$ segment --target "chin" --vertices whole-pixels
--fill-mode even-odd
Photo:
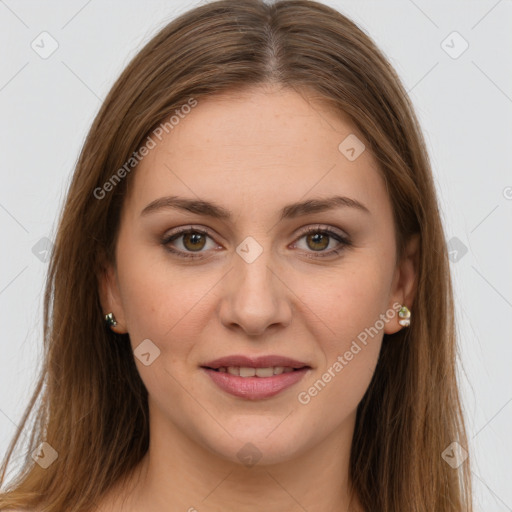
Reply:
[[[260,425],[254,425],[254,421],[247,423],[240,421],[237,427],[231,429],[226,424],[226,429],[231,433],[233,437],[226,434],[220,439],[203,440],[209,451],[226,460],[247,467],[271,465],[286,462],[296,457],[307,448],[307,440],[300,441],[294,434],[290,425],[280,431],[279,427],[275,429],[279,422],[273,421],[273,426],[269,429],[267,421]]]

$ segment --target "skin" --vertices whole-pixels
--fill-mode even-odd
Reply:
[[[307,405],[298,402],[297,394],[311,387],[363,331],[397,302],[410,306],[413,300],[417,270],[418,239],[410,240],[405,258],[396,264],[395,235],[391,204],[376,164],[368,149],[351,162],[337,148],[350,133],[364,140],[350,121],[303,94],[272,85],[203,99],[139,164],[124,202],[116,254],[116,266],[107,266],[99,282],[103,311],[113,312],[118,322],[115,331],[129,334],[133,349],[148,338],[160,349],[160,354],[148,367],[134,358],[150,397],[150,450],[136,470],[106,496],[99,510],[121,510],[184,511],[299,511],[363,510],[355,496],[350,503],[348,465],[357,407],[367,389],[375,369],[384,332],[390,334],[402,329],[395,314]],[[205,362],[228,354],[279,354],[300,360],[312,367],[303,380],[272,398],[252,400],[234,397],[219,389],[199,366]],[[231,221],[168,208],[140,216],[142,210],[154,200],[169,195],[212,201],[233,212]],[[338,193],[363,203],[370,212],[344,207],[279,221],[278,214],[285,205],[306,199],[327,197]],[[179,238],[168,245],[189,254],[199,246],[203,259],[192,260],[168,253],[161,239],[173,229],[192,226],[208,229],[212,233],[199,243]],[[348,237],[352,243],[331,257],[317,256],[341,245],[335,238],[313,241],[299,231],[318,224]],[[235,250],[248,235],[254,238],[264,251],[249,264]],[[243,464],[236,453],[249,442],[256,446],[262,458],[251,468]]]

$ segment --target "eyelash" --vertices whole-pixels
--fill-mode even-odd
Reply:
[[[337,255],[347,246],[351,245],[349,239],[330,229],[322,226],[311,226],[300,233],[298,240],[310,234],[318,234],[327,235],[340,243],[341,247],[336,248],[326,252],[318,251],[315,256],[306,256],[313,259],[327,257],[332,257],[333,255]],[[212,238],[211,233],[201,228],[189,227],[181,230],[164,237],[161,242],[165,249],[178,257],[196,259],[203,259],[202,253],[198,252],[197,254],[174,249],[169,246],[169,243],[177,239],[186,234],[200,234]]]

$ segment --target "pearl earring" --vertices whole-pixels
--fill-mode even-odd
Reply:
[[[408,327],[410,324],[411,311],[405,306],[402,306],[398,313],[399,317],[401,318],[398,322],[401,326]]]

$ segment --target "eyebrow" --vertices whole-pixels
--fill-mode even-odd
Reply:
[[[163,209],[177,209],[221,220],[229,220],[233,217],[233,213],[229,210],[215,203],[198,199],[193,199],[176,196],[165,196],[157,199],[148,204],[141,212],[141,217]],[[347,207],[357,209],[370,215],[369,209],[357,200],[343,196],[333,196],[326,198],[315,198],[290,204],[283,207],[280,213],[280,220],[291,219],[309,214],[321,212],[337,208]]]

